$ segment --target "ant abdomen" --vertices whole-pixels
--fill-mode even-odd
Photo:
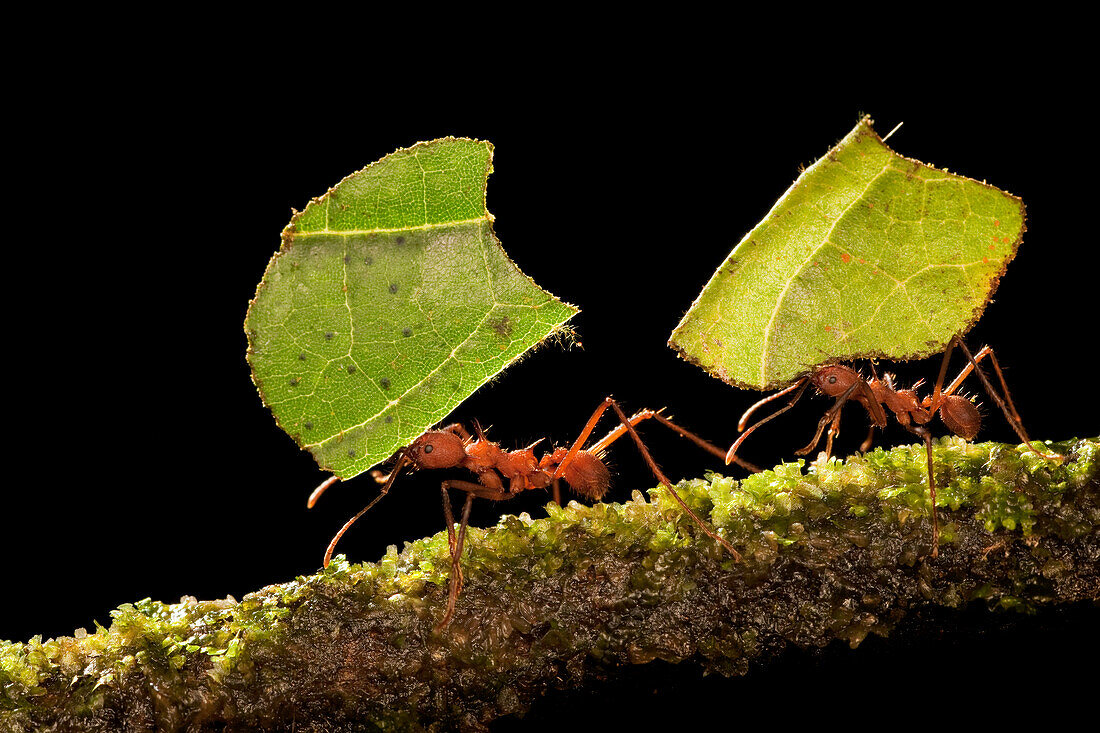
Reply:
[[[576,453],[572,460],[562,472],[561,477],[576,493],[593,500],[600,500],[610,487],[610,472],[599,457],[586,451],[581,451]],[[550,470],[563,462],[568,452],[565,448],[559,448],[544,456],[539,466],[544,470]]]
[[[607,491],[610,485],[610,472],[603,462],[593,454],[581,451],[574,458],[564,471],[562,477],[575,492],[593,500],[600,500]]]
[[[943,398],[939,413],[942,421],[953,433],[969,441],[973,439],[980,430],[981,418],[979,411],[971,401],[958,395],[950,395]]]

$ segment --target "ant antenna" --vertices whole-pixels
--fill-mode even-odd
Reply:
[[[320,497],[328,488],[341,480],[339,477],[334,474],[319,485],[311,494],[307,502],[307,508],[313,508]]]
[[[809,377],[804,377],[796,383],[776,394],[762,400],[748,410],[739,422],[739,430],[743,425],[747,416],[761,404],[765,403],[778,396],[783,395],[797,389],[796,393],[788,404],[756,423],[741,435],[728,451],[725,460],[727,465],[735,461],[737,450],[742,442],[753,432],[762,425],[791,409],[800,398],[810,383]]]
[[[738,422],[738,431],[742,433],[749,418],[757,409],[774,400],[787,394],[801,385],[801,380],[780,391],[767,396],[759,400],[745,411]]]
[[[387,494],[404,466],[412,462],[407,452],[403,449],[396,465],[387,478],[385,483],[378,496],[349,520],[343,526],[332,539],[327,547],[323,562],[324,568],[329,565],[335,548],[338,542],[348,529]],[[312,507],[316,499],[325,488],[340,479],[334,476],[321,485],[310,498],[309,507]]]

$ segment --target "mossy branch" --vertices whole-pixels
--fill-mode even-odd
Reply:
[[[1045,461],[1021,445],[972,444],[951,437],[935,444],[942,535],[939,558],[928,558],[931,540],[923,445],[907,446],[804,467],[800,461],[738,481],[713,475],[677,486],[684,499],[742,552],[746,562],[736,564],[684,514],[662,488],[622,504],[550,506],[548,519],[505,516],[494,529],[471,529],[463,562],[466,581],[455,620],[442,634],[432,632],[447,602],[448,551],[445,532],[393,549],[378,563],[351,566],[341,557],[324,572],[253,592],[240,601],[137,602],[115,610],[112,625],[81,637],[0,644],[0,722],[5,730],[233,730],[278,729],[315,730],[478,728],[500,715],[523,712],[544,690],[628,663],[694,658],[709,669],[732,675],[788,645],[821,646],[838,637],[856,645],[869,633],[886,635],[909,610],[927,606],[958,607],[977,601],[998,609],[1029,608],[1100,598],[1100,438],[1052,444],[1065,461]]]

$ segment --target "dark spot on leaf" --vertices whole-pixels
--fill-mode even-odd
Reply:
[[[356,369],[355,365],[348,365],[347,368],[347,374],[351,374],[355,373]]]
[[[356,453],[354,449],[349,449],[346,454],[350,457],[354,457]]]
[[[332,332],[326,332],[324,336],[325,340],[330,340],[334,337],[334,333]]]
[[[393,415],[387,415],[385,418],[384,422],[388,424],[393,422]]]
[[[298,357],[299,360],[303,361],[307,360],[305,359],[307,358],[305,353],[300,353]]]
[[[402,330],[402,335],[405,337],[410,337],[412,334],[412,329],[407,327]]]
[[[513,329],[511,322],[508,316],[501,316],[500,318],[490,321],[489,324],[490,328],[499,336],[503,338],[510,336]]]
[[[344,258],[345,265],[346,264],[350,263],[351,257],[350,259],[350,255],[345,255]]]
[[[398,285],[396,283],[392,283],[389,287],[389,292],[392,294],[396,294],[398,289]]]
[[[406,241],[404,236],[398,236],[395,240],[396,244],[399,245],[403,245]]]
[[[298,378],[291,378],[289,381],[290,386],[296,386],[298,383]]]
[[[313,426],[313,422],[307,422],[305,423],[304,424],[304,428],[307,430],[312,430]]]
[[[374,259],[370,256],[366,256],[364,261],[367,266],[372,265]]]
[[[382,378],[380,381],[380,386],[387,391],[390,387],[390,380],[387,378]]]

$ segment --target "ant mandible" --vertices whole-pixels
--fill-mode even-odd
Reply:
[[[397,477],[405,467],[432,470],[437,469],[464,468],[475,474],[477,481],[447,480],[440,483],[451,559],[448,603],[445,615],[436,627],[437,632],[447,626],[453,617],[463,582],[460,564],[472,503],[476,497],[497,501],[510,499],[529,489],[550,489],[556,502],[561,503],[560,482],[564,481],[578,494],[593,500],[601,499],[610,485],[610,474],[601,457],[602,451],[624,434],[629,433],[653,474],[705,534],[718,542],[739,562],[741,557],[731,544],[708,527],[683,500],[657,465],[633,427],[642,421],[653,418],[720,457],[726,457],[721,450],[671,422],[658,411],[643,410],[628,419],[613,397],[607,397],[593,413],[570,449],[558,448],[536,459],[533,449],[542,439],[523,449],[508,451],[488,439],[478,424],[474,423],[475,436],[457,423],[426,432],[397,453],[398,458],[388,476],[375,475],[376,480],[383,484],[380,494],[346,523],[331,540],[324,557],[325,568],[329,565],[336,545],[345,532],[391,489]],[[586,450],[582,448],[602,416],[610,406],[621,424]],[[456,534],[449,492],[451,488],[466,491],[466,498]],[[340,479],[334,476],[321,484],[310,496],[308,505],[311,509],[324,491]],[[752,471],[760,470],[746,461],[734,458],[738,464]]]
[[[985,346],[974,355],[957,334],[946,349],[932,394],[920,399],[915,391],[924,381],[919,381],[910,389],[897,389],[889,373],[881,381],[872,369],[872,378],[868,380],[851,367],[839,364],[820,367],[779,392],[769,395],[748,408],[739,420],[738,430],[743,433],[731,447],[725,457],[727,464],[736,460],[736,452],[745,438],[762,425],[792,408],[811,383],[818,392],[837,399],[819,421],[815,435],[809,444],[795,452],[797,456],[809,454],[819,443],[825,426],[829,425],[825,454],[831,455],[833,437],[839,433],[841,409],[849,399],[854,399],[865,408],[871,423],[867,437],[859,448],[864,452],[870,449],[875,428],[884,428],[887,424],[886,408],[891,411],[900,425],[923,439],[926,448],[929,491],[932,507],[933,543],[931,557],[937,557],[939,537],[931,433],[926,426],[937,413],[950,432],[971,441],[980,429],[981,415],[970,400],[955,393],[972,370],[976,373],[986,391],[999,406],[1007,421],[1029,449],[1045,459],[1060,459],[1059,455],[1042,453],[1032,446],[1011,398],[1001,368],[991,347]],[[745,429],[749,417],[760,407],[791,392],[795,394],[785,406]],[[949,386],[943,388],[951,354],[956,345],[966,355],[967,363]],[[1001,386],[1003,399],[977,364],[986,357],[990,358]]]

